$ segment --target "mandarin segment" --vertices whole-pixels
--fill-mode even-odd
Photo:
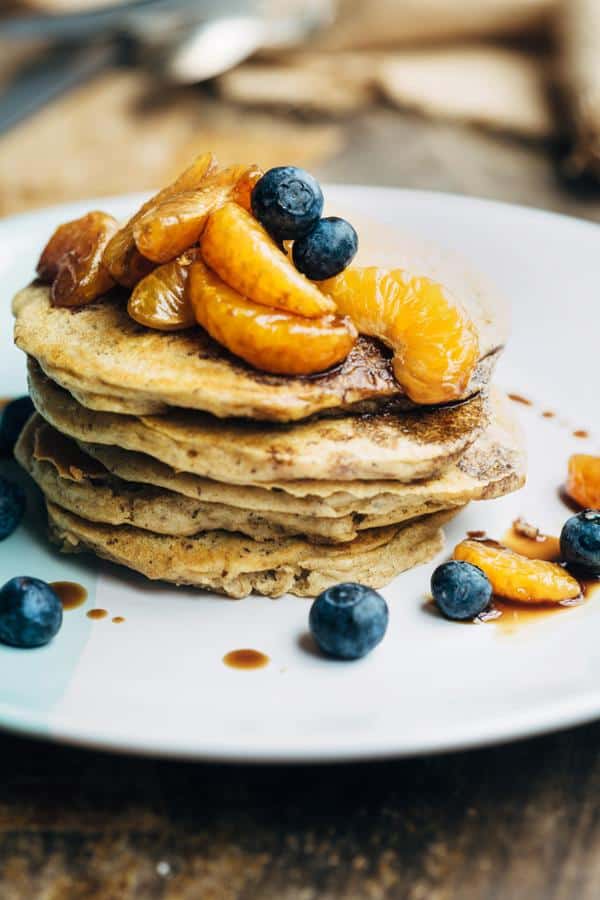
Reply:
[[[600,457],[584,454],[575,454],[570,457],[568,465],[568,475],[566,485],[566,493],[584,508],[600,510]]]
[[[175,194],[159,201],[140,216],[133,224],[133,236],[138,249],[143,256],[157,263],[168,262],[187,250],[198,241],[206,223],[209,214],[232,198],[239,184],[241,197],[247,189],[256,167],[234,166],[205,178],[200,188]]]
[[[526,603],[558,602],[578,598],[581,593],[580,584],[563,567],[555,563],[537,559],[530,559],[494,542],[465,540],[454,549],[454,559],[466,561],[482,569],[490,581],[495,595],[511,600]]]
[[[209,216],[201,241],[202,254],[209,266],[233,289],[256,303],[290,312],[300,316],[312,318],[335,312],[335,304],[304,276],[296,270],[287,256],[280,250],[261,225],[244,208],[230,201]]]
[[[105,249],[103,259],[104,264],[116,281],[126,287],[133,287],[152,270],[153,264],[144,258],[136,246],[133,231],[136,221],[149,210],[170,197],[183,192],[195,190],[201,187],[206,178],[214,174],[218,168],[217,160],[212,153],[206,153],[197,157],[191,165],[173,182],[145,203],[131,219],[120,229],[116,233]]]
[[[225,283],[201,262],[195,262],[190,270],[189,295],[198,323],[218,342],[256,368],[269,373],[291,375],[307,375],[324,371],[341,362],[347,356],[357,337],[356,330],[350,321],[330,316],[314,319],[309,319],[266,307],[244,298]]]
[[[375,267],[355,267],[321,283],[321,289],[334,300],[339,314],[350,316],[360,332],[380,339],[394,351],[393,365],[395,377],[416,404],[433,404],[450,402],[463,397],[479,359],[479,344],[476,328],[464,309],[440,285],[425,277],[415,277],[400,269],[391,270]]]
[[[188,297],[188,278],[191,265],[198,256],[198,251],[192,249],[177,259],[158,267],[150,274],[137,284],[129,300],[128,307],[129,315],[137,322],[148,327],[165,331],[174,331],[191,327],[196,324],[194,311]]]
[[[180,194],[167,200],[141,217],[134,225],[134,237],[138,250],[147,258],[157,263],[167,262],[194,245],[199,239],[210,213],[229,199],[231,195],[231,188],[221,186],[201,189]]]
[[[114,281],[102,263],[102,257],[105,246],[119,227],[115,218],[105,213],[96,210],[78,219],[62,225],[57,229],[42,252],[37,268],[38,275],[45,280],[52,282],[51,296],[54,306],[76,306],[88,304],[114,287]]]

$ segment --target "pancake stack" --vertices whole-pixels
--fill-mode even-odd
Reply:
[[[67,552],[90,551],[156,579],[208,589],[237,598],[254,591],[274,597],[286,592],[311,597],[333,584],[350,580],[381,588],[401,572],[432,558],[443,546],[442,526],[469,501],[500,496],[522,486],[525,466],[521,442],[504,400],[489,388],[491,375],[505,336],[500,308],[489,290],[451,258],[405,240],[402,259],[394,243],[395,262],[444,281],[464,301],[480,332],[481,359],[462,402],[445,408],[414,407],[393,377],[389,353],[377,341],[361,336],[343,365],[321,376],[302,378],[262,374],[229,354],[199,328],[165,334],[140,326],[129,317],[122,296],[113,294],[75,311],[52,306],[49,287],[35,282],[14,298],[15,342],[27,354],[30,392],[37,411],[21,435],[15,455],[45,495],[51,539]]]

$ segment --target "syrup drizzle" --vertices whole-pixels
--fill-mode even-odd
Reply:
[[[244,648],[231,651],[226,654],[223,658],[223,663],[232,668],[240,670],[251,670],[263,668],[269,664],[270,658],[265,654],[258,650]]]
[[[100,620],[105,618],[108,616],[108,612],[106,609],[98,608],[93,608],[86,613],[87,617],[93,620]]]
[[[532,401],[520,394],[516,393],[509,393],[507,396],[514,402],[522,404],[522,405],[531,406],[533,405]]]
[[[62,604],[63,610],[68,611],[81,607],[86,602],[88,595],[87,590],[80,584],[74,582],[64,581],[50,582],[50,586],[58,596]]]

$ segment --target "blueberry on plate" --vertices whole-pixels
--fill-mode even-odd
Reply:
[[[323,195],[319,184],[314,177],[303,169],[291,166],[271,168],[257,183],[252,191],[251,202],[253,214],[276,240],[295,239],[308,233],[318,222],[323,210]]]
[[[0,476],[0,541],[5,539],[13,533],[19,524],[24,514],[26,503],[25,493],[20,486]]]
[[[311,232],[294,243],[292,254],[295,267],[311,280],[323,280],[337,275],[347,267],[358,251],[358,236],[353,226],[341,217],[322,218]]]
[[[600,511],[587,509],[568,519],[563,527],[560,538],[561,557],[563,561],[577,567],[594,576],[600,576]]]
[[[465,561],[452,560],[439,566],[434,572],[431,579],[431,591],[437,606],[444,616],[451,620],[464,621],[473,619],[484,611],[489,605],[492,595],[492,588],[490,582],[484,572],[478,567]]]
[[[0,590],[0,642],[19,648],[32,648],[47,644],[59,631],[62,623],[63,611],[60,600],[52,588],[46,583],[35,578],[23,577],[15,577],[6,583]]]
[[[383,639],[387,628],[389,615],[387,604],[380,594],[368,587],[354,583],[342,583],[327,589],[318,596],[312,605],[309,616],[309,625],[312,635],[322,651],[331,656],[343,659],[357,659],[366,655]]]
[[[34,406],[29,396],[25,395],[10,402],[4,409],[0,421],[0,452],[7,453],[11,453],[24,425],[34,411]]]

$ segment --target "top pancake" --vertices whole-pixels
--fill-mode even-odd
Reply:
[[[34,283],[20,292],[13,301],[16,344],[37,359],[45,373],[90,409],[139,415],[163,414],[172,406],[205,411],[219,417],[247,417],[261,420],[293,421],[326,411],[371,410],[391,399],[404,408],[413,406],[393,377],[389,353],[373,340],[362,337],[341,367],[319,376],[307,378],[266,375],[237,360],[210,339],[200,327],[176,333],[164,333],[142,327],[128,316],[124,296],[112,296],[76,311],[51,307],[49,286]],[[386,242],[374,238],[373,225],[360,231],[373,241],[373,249],[363,246],[361,262],[399,266],[439,280],[467,307],[480,333],[481,362],[465,395],[470,396],[488,382],[497,353],[507,338],[504,308],[487,285],[455,257],[414,238],[387,234]]]

